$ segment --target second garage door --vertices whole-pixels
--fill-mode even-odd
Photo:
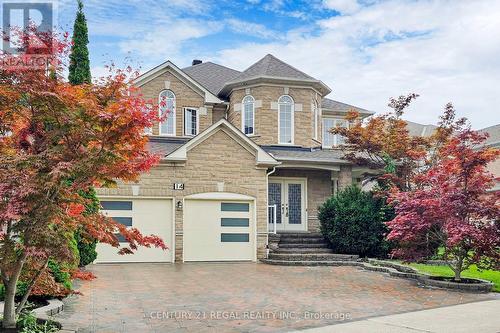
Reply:
[[[208,200],[195,200],[191,199],[185,201],[184,208],[183,235],[184,261],[248,261],[255,260],[254,206],[252,201],[230,201]]]

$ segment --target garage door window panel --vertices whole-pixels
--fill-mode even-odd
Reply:
[[[247,203],[223,203],[225,202],[221,203],[221,211],[230,212],[249,212],[249,204]]]
[[[221,218],[221,226],[224,227],[249,227],[249,219],[247,218]]]
[[[103,210],[116,210],[131,211],[133,207],[132,205],[132,201],[100,201],[101,206]]]
[[[239,242],[237,243],[245,242],[249,242],[249,234],[247,233],[222,233],[221,236],[221,242]]]
[[[112,217],[112,218],[115,222],[123,225],[127,227],[131,227],[132,225],[132,218],[130,217]],[[126,242],[126,239],[119,233],[115,233],[115,235],[117,238],[119,242]]]

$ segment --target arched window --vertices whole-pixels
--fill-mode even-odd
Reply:
[[[163,90],[159,96],[159,114],[161,118],[159,129],[159,135],[168,135],[175,136],[176,126],[176,121],[175,123],[176,115],[176,101],[175,94],[170,90]]]
[[[255,112],[255,101],[253,97],[249,95],[243,98],[242,105],[242,131],[247,135],[252,135],[254,134]]]
[[[294,102],[292,98],[288,95],[284,95],[279,98],[278,103],[278,128],[279,144],[293,144],[294,140]]]

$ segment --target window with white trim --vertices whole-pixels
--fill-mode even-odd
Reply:
[[[199,130],[199,120],[198,109],[194,108],[185,108],[184,111],[184,134],[187,136],[195,136],[198,134]]]
[[[316,141],[318,139],[319,123],[319,108],[316,101],[314,101],[313,106],[313,118],[314,116],[313,122],[314,126],[313,131],[314,129],[313,137]]]
[[[153,109],[153,105],[151,104],[145,104],[145,109],[144,107],[143,113],[148,114],[150,114],[151,113]],[[153,128],[151,127],[146,127],[148,128],[144,128],[144,134],[147,135],[152,135],[153,133]]]
[[[161,119],[160,121],[159,132],[160,135],[176,136],[176,126],[175,122],[176,116],[176,101],[175,94],[170,90],[163,90],[159,96],[159,115]]]
[[[244,134],[249,135],[253,135],[254,133],[255,115],[255,101],[253,97],[249,95],[245,96],[242,102],[242,130]]]
[[[292,98],[288,95],[284,95],[279,98],[278,103],[278,127],[279,144],[293,144],[294,140],[294,102]]]
[[[326,117],[321,121],[323,121],[322,125],[323,129],[323,147],[329,148],[336,147],[345,143],[345,138],[339,135],[330,133],[330,129],[337,127],[343,127],[348,128],[348,123],[345,119],[341,119]]]

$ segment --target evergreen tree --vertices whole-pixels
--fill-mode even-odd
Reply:
[[[69,72],[69,82],[74,85],[77,85],[85,83],[91,83],[91,77],[89,55],[88,47],[87,46],[89,42],[87,25],[85,16],[83,12],[83,4],[81,0],[78,0],[78,9],[74,25],[73,36],[72,40],[73,44],[71,48]]]

